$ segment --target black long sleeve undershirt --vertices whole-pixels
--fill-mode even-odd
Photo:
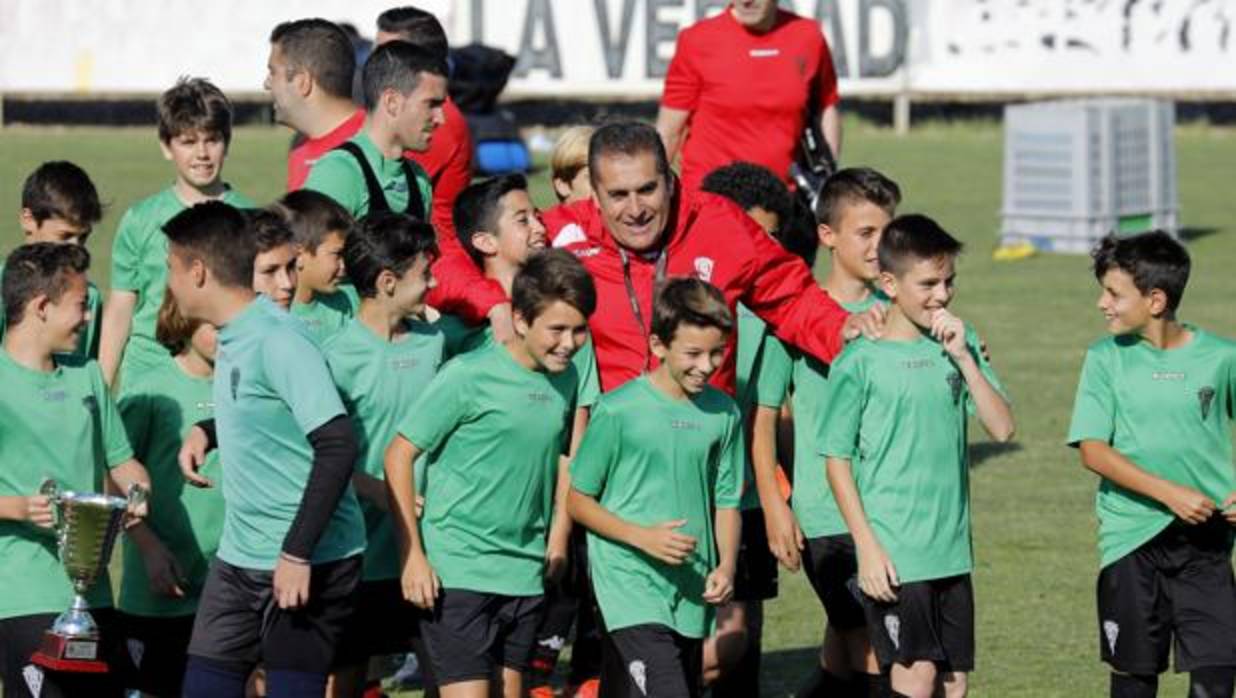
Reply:
[[[307,560],[311,559],[312,553],[336,509],[351,479],[358,452],[358,446],[350,417],[340,415],[309,433],[307,437],[314,451],[313,462],[299,508],[283,542],[282,551],[288,555]]]

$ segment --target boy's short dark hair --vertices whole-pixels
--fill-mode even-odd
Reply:
[[[231,288],[252,288],[254,259],[257,253],[247,217],[240,210],[220,201],[207,201],[193,206],[177,214],[163,225],[163,231],[168,236],[170,246],[178,249],[168,253],[177,254],[183,259],[200,260],[221,285]]]
[[[192,336],[203,323],[201,320],[190,320],[181,313],[175,299],[171,293],[165,293],[162,303],[158,311],[155,332],[156,341],[168,350],[173,357],[182,353],[189,346]]]
[[[785,184],[767,168],[749,162],[737,161],[715,169],[706,175],[701,184],[701,190],[719,195],[732,201],[745,211],[758,207],[777,216],[779,221],[778,229],[790,219],[792,208],[791,194]]]
[[[91,227],[102,218],[102,209],[96,188],[85,171],[74,163],[66,161],[50,161],[42,164],[27,177],[22,188],[21,207],[29,210],[35,222],[40,225],[45,221],[54,218],[62,219],[76,226]]]
[[[411,6],[405,6],[388,9],[377,17],[377,29],[382,32],[399,35],[401,39],[429,51],[446,59],[449,49],[448,38],[439,20],[430,12]]]
[[[21,245],[7,259],[0,284],[7,327],[12,327],[23,321],[26,306],[35,296],[44,295],[52,302],[57,302],[67,289],[70,276],[87,273],[91,257],[85,247],[77,245],[68,245],[46,242]]]
[[[346,240],[343,252],[344,262],[352,282],[359,296],[367,298],[377,295],[376,282],[382,271],[388,270],[397,276],[402,276],[416,261],[419,256],[424,255],[432,262],[439,254],[433,227],[415,217],[401,213],[375,213],[361,219]]]
[[[272,210],[280,214],[292,232],[294,243],[313,254],[330,233],[337,233],[346,238],[354,226],[354,221],[350,214],[332,198],[320,192],[308,189],[300,189],[286,194],[272,205]]]
[[[282,214],[268,209],[254,208],[242,210],[248,227],[249,236],[252,240],[254,257],[259,254],[265,253],[283,245],[295,244],[294,234]]]
[[[165,143],[186,132],[196,130],[220,135],[226,144],[230,144],[233,114],[231,103],[220,89],[204,78],[181,77],[173,87],[163,93],[157,102],[158,137]]]
[[[803,260],[809,268],[813,268],[819,249],[819,238],[815,216],[808,204],[797,197],[791,197],[791,212],[789,218],[783,222],[773,236],[786,250]]]
[[[887,226],[881,236],[877,249],[880,270],[899,276],[903,275],[913,263],[920,260],[933,260],[941,258],[955,258],[962,250],[963,244],[951,235],[930,218],[920,214],[909,214],[895,217]]]
[[[657,174],[664,176],[669,176],[669,164],[664,145],[655,128],[643,122],[631,121],[619,121],[600,126],[592,135],[589,141],[588,159],[589,175],[593,183],[597,182],[598,172],[597,164],[603,156],[618,154],[630,157],[651,152],[655,157]]]
[[[815,215],[817,223],[835,226],[839,223],[840,212],[847,203],[868,202],[882,209],[891,216],[901,201],[901,192],[899,186],[892,180],[876,170],[866,167],[843,168],[829,177],[821,189],[816,205]]]
[[[472,235],[479,231],[496,232],[497,223],[501,213],[501,199],[507,194],[513,191],[528,191],[527,179],[521,174],[509,174],[494,177],[470,184],[457,196],[452,209],[452,216],[457,236],[463,248],[478,266],[483,264],[484,255],[472,244]]]
[[[546,249],[532,254],[526,261],[513,281],[512,290],[512,306],[529,325],[554,302],[561,301],[571,305],[587,318],[592,315],[596,307],[596,288],[590,273],[574,255],[564,250]]]
[[[667,346],[671,344],[678,328],[684,324],[706,328],[717,328],[727,335],[734,329],[734,317],[722,292],[709,283],[694,277],[677,277],[666,280],[658,291],[654,300],[651,333]]]
[[[445,57],[430,50],[402,41],[391,41],[376,48],[366,61],[362,73],[363,91],[366,109],[373,110],[385,90],[392,89],[404,95],[410,94],[417,88],[422,72],[445,77],[449,74]]]
[[[1191,259],[1185,247],[1178,241],[1162,230],[1156,230],[1126,237],[1110,235],[1103,238],[1091,253],[1095,276],[1100,282],[1109,270],[1118,269],[1130,275],[1136,288],[1145,296],[1155,289],[1159,289],[1165,294],[1169,311],[1174,312],[1179,306],[1190,275]]]
[[[270,43],[278,46],[287,63],[289,74],[305,70],[322,89],[333,97],[350,98],[352,91],[352,82],[356,67],[356,57],[351,40],[339,25],[321,18],[308,18],[282,23],[276,26],[270,36]]]

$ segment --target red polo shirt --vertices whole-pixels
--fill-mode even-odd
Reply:
[[[682,31],[664,83],[663,106],[691,112],[681,155],[681,177],[684,186],[695,190],[710,171],[739,159],[763,165],[789,183],[789,170],[804,124],[805,111],[812,86],[819,92],[819,110],[838,102],[836,73],[826,41],[817,22],[780,9],[773,27],[767,33],[754,34],[737,22],[728,9],[717,16],[701,21]]]
[[[448,98],[444,106],[445,123],[433,132],[428,151],[422,152],[406,151],[405,156],[417,162],[429,175],[433,192],[431,219],[440,239],[449,236],[452,242],[457,240],[452,220],[452,207],[457,196],[471,182],[472,172],[473,142],[464,116],[453,101]]]

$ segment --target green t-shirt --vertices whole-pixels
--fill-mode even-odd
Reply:
[[[177,561],[183,574],[185,597],[177,599],[157,595],[151,592],[144,562],[139,549],[127,535],[123,542],[124,566],[117,606],[127,614],[160,617],[183,616],[195,613],[210,563],[215,557],[223,525],[224,507],[218,450],[211,451],[200,472],[215,483],[213,488],[199,488],[187,484],[178,466],[177,457],[184,436],[194,424],[213,416],[212,379],[188,375],[173,359],[125,383],[119,401],[120,414],[137,459],[145,465],[151,479],[152,488],[147,523]]]
[[[427,454],[428,481],[421,527],[427,556],[446,588],[512,596],[533,596],[543,594],[543,561],[553,508],[559,458],[569,445],[577,377],[572,366],[559,375],[532,371],[517,363],[505,346],[497,345],[456,358],[445,365],[399,427],[399,432]]]
[[[971,572],[973,563],[970,527],[967,440],[968,414],[973,411],[973,402],[960,371],[938,342],[924,335],[915,341],[869,340],[862,338],[853,341],[832,365],[829,377],[831,392],[823,417],[820,455],[848,459],[872,530],[892,561],[902,583],[944,578]],[[991,366],[983,357],[977,335],[967,325],[966,343],[985,377],[998,390],[1002,390]]]
[[[321,344],[343,329],[356,314],[359,303],[359,299],[353,287],[345,284],[332,294],[315,294],[309,303],[293,303],[290,307],[290,312],[302,321],[313,337]]]
[[[405,333],[388,343],[373,333],[358,319],[354,319],[324,345],[323,352],[357,434],[359,445],[357,471],[384,481],[384,455],[401,422],[410,417],[409,408],[416,403],[438,371],[443,359],[443,335],[431,325],[416,321],[408,321]],[[401,571],[397,542],[390,514],[368,500],[358,497],[365,520],[368,541],[364,561],[363,578],[367,581],[399,578]]]
[[[92,361],[80,366],[62,365],[50,372],[34,371],[18,364],[0,346],[0,382],[4,387],[4,397],[0,402],[0,496],[29,496],[37,494],[44,478],[53,477],[65,491],[102,492],[104,472],[132,458],[132,452],[118,412],[108,392],[97,364]],[[73,597],[72,588],[59,558],[54,533],[25,522],[0,520],[0,619],[45,613],[58,613],[68,609]],[[91,607],[108,607],[113,602],[106,569],[86,596]]]
[[[1075,446],[1085,440],[1103,441],[1148,473],[1192,488],[1220,503],[1236,489],[1231,430],[1236,402],[1236,342],[1187,326],[1194,336],[1185,346],[1163,351],[1131,335],[1108,337],[1092,344],[1085,355],[1068,435],[1068,443]],[[1175,520],[1171,511],[1159,503],[1102,478],[1096,498],[1101,566],[1106,567],[1147,542]]]
[[[445,338],[445,353],[447,357],[456,357],[483,348],[488,348],[494,344],[492,329],[489,324],[469,325],[455,315],[443,314],[434,324],[441,329]],[[594,350],[590,335],[585,343],[572,357],[578,378],[575,404],[577,408],[594,406],[600,396],[599,377]]]
[[[272,570],[302,499],[312,466],[313,450],[306,436],[346,412],[320,349],[303,325],[264,296],[259,296],[219,331],[213,391],[216,431],[224,474],[225,521],[217,557],[233,566],[256,570]],[[365,543],[364,520],[353,489],[349,483],[313,553],[313,564],[328,562],[362,553]]]
[[[765,322],[740,303],[738,307],[738,325],[736,375],[736,401],[742,415],[745,432],[749,438],[756,406],[780,408],[787,394],[791,376],[791,359],[784,344],[769,331]],[[751,439],[747,438],[744,474],[744,487],[741,505],[741,510],[759,509],[760,503],[752,468]]]
[[[56,359],[75,364],[83,364],[89,359],[97,359],[99,335],[102,317],[102,296],[97,286],[92,282],[88,280],[87,297],[87,308],[90,315],[90,319],[79,335],[77,348],[71,353],[56,354]],[[0,342],[2,342],[6,331],[7,319],[4,304],[0,302]],[[0,261],[0,279],[3,275],[4,263]]]
[[[170,354],[155,338],[158,311],[162,303],[166,287],[168,240],[161,228],[167,221],[188,207],[176,194],[171,186],[135,204],[126,211],[118,226],[113,244],[111,279],[111,289],[131,291],[138,294],[122,364],[125,368],[140,371],[170,359]],[[236,207],[254,207],[254,202],[230,189],[223,194],[222,201]]]
[[[645,526],[681,519],[688,522],[677,531],[698,539],[693,553],[679,566],[668,565],[625,545],[588,532],[587,547],[594,590],[607,627],[612,630],[648,623],[662,624],[687,637],[704,638],[711,630],[714,608],[702,600],[706,579],[717,563],[713,508],[738,508],[742,490],[744,442],[740,412],[731,398],[710,386],[690,400],[678,401],[662,393],[645,375],[601,396],[570,470],[573,489],[596,498],[603,507],[623,520]]]
[[[822,421],[831,399],[830,383],[828,379],[829,366],[794,348],[792,378],[793,392],[791,400],[795,422],[794,437],[794,486],[791,501],[793,510],[805,537],[814,538],[849,533],[826,478],[825,460],[821,457],[818,437],[825,431],[827,424]],[[874,293],[861,302],[840,304],[850,313],[862,313],[877,303],[887,303],[883,294]]]
[[[370,208],[369,193],[361,167],[353,155],[344,151],[332,150],[323,155],[313,166],[304,184],[304,188],[318,191],[329,196],[346,209],[356,219],[368,213]],[[390,209],[396,212],[406,212],[423,220],[429,220],[432,192],[431,181],[421,166],[414,161],[408,160],[414,173],[425,210],[420,212],[406,210],[409,204],[409,198],[402,157],[393,159],[384,157],[369,136],[365,128],[350,140],[360,147],[381,186]]]

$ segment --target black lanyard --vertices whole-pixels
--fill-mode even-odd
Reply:
[[[650,327],[645,321],[635,289],[630,271],[630,259],[626,250],[620,247],[619,252],[622,264],[625,287],[634,317],[640,329],[644,342],[642,350],[644,354],[644,362],[643,371],[647,372],[651,367],[651,351],[649,346],[650,336]],[[664,248],[658,252],[655,264],[653,296],[655,296],[656,287],[665,279],[668,255]]]

